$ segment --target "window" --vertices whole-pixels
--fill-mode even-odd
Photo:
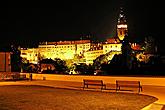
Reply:
[[[28,55],[26,53],[22,53],[22,55]]]
[[[122,31],[120,31],[120,35],[122,35]]]

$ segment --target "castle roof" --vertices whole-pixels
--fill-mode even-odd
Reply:
[[[92,41],[88,40],[78,40],[74,41],[65,41],[51,42],[42,42],[39,44],[44,45],[63,45],[76,44],[81,44],[90,43]]]
[[[119,43],[120,43],[120,40],[117,38],[108,38],[106,41],[106,43],[114,44]]]
[[[131,45],[131,48],[134,50],[138,51],[139,49],[139,51],[142,50],[143,50],[139,44],[138,44],[135,43]]]

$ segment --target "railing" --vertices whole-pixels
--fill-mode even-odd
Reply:
[[[26,76],[26,74],[24,74],[17,72],[0,72],[0,80],[10,80],[23,79],[27,79]]]

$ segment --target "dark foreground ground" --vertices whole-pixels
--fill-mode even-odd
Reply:
[[[125,93],[105,92],[98,91],[84,90],[79,90],[67,89],[50,87],[34,85],[7,85],[5,86],[0,86],[0,110],[139,110],[152,103],[156,101],[158,99],[156,98],[151,96],[139,94],[131,93]]]

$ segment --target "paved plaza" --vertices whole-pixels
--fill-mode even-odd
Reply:
[[[83,85],[82,82],[63,81],[47,80],[36,80],[32,81],[24,81],[8,82],[1,82],[0,85],[38,85],[54,87],[63,88],[76,89],[81,90]],[[158,100],[150,105],[144,108],[143,110],[163,110],[162,108],[164,107],[165,101],[165,86],[157,86],[147,85],[143,85],[143,90],[140,94],[148,95],[153,96],[157,98],[158,98]],[[107,84],[107,90],[103,90],[103,92],[116,92],[115,89],[115,85],[113,84]]]

